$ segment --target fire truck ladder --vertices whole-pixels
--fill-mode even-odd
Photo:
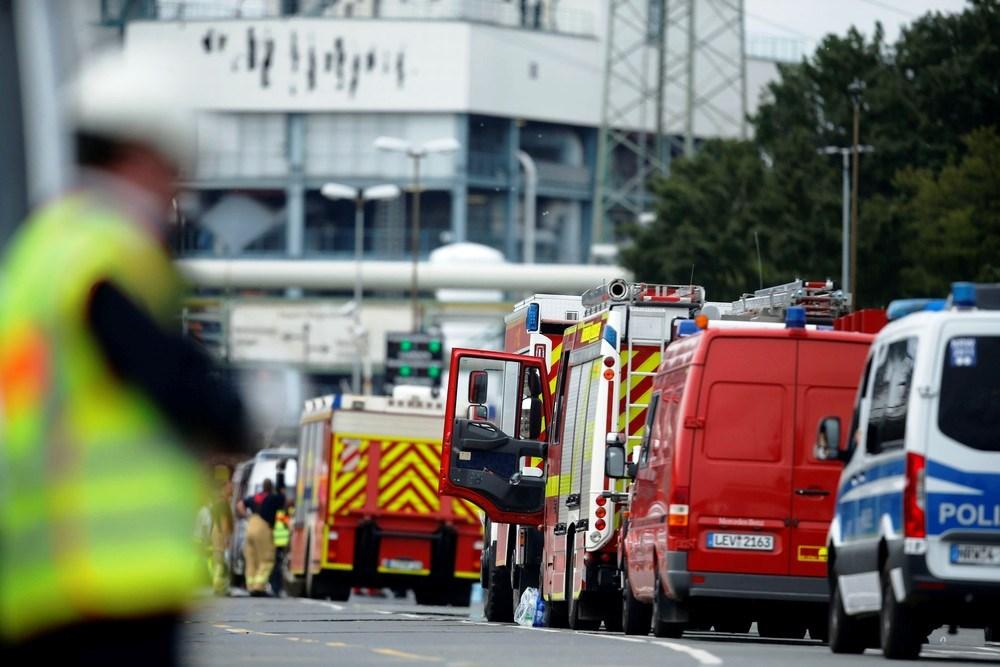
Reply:
[[[670,322],[667,313],[660,313],[660,335],[658,339],[640,339],[629,336],[627,347],[626,382],[625,430],[628,444],[627,451],[632,452],[634,447],[641,441],[642,436],[629,434],[629,429],[633,408],[648,409],[650,403],[644,402],[632,402],[632,394],[633,378],[652,377],[656,375],[657,369],[649,371],[641,371],[636,369],[633,364],[634,358],[634,347],[645,346],[656,346],[660,349],[658,359],[662,361],[665,349],[670,337]]]
[[[805,281],[798,279],[792,282],[755,291],[753,294],[745,294],[738,300],[732,302],[730,316],[737,319],[782,321],[787,309],[792,306],[801,306],[805,308],[807,322],[815,324],[830,324],[835,319],[849,310],[849,301],[842,291],[833,289],[833,281]]]

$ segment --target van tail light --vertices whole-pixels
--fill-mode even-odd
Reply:
[[[687,536],[687,532],[689,517],[689,491],[688,487],[675,487],[670,495],[668,511],[668,524],[671,534]]]
[[[905,537],[922,538],[926,537],[925,503],[925,474],[926,460],[924,456],[908,451],[906,459],[906,473],[903,497],[904,533]]]

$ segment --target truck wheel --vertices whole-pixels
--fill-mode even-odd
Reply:
[[[860,654],[864,652],[867,643],[866,638],[868,634],[866,626],[868,619],[861,619],[848,615],[844,609],[836,576],[832,580],[832,588],[829,607],[828,638],[831,651],[836,654]]]
[[[891,659],[917,659],[923,643],[924,635],[920,630],[923,626],[918,620],[912,608],[906,604],[898,602],[895,597],[888,572],[885,572],[882,578],[882,604],[880,616],[881,646],[885,657]]]
[[[616,595],[610,598],[605,606],[606,608],[603,618],[604,627],[606,631],[615,633],[622,632],[624,619],[622,609],[623,601],[620,595]]]
[[[459,580],[453,580],[450,585],[447,596],[449,605],[457,607],[469,607],[471,603],[472,586],[470,582]]]
[[[627,562],[623,567],[623,573],[621,619],[622,628],[626,635],[647,635],[650,629],[652,614],[652,605],[638,600],[633,594],[628,577]]]
[[[666,614],[676,603],[668,598],[663,591],[660,580],[658,567],[654,579],[654,596],[652,608],[652,629],[654,636],[661,638],[680,638],[685,630],[686,623],[673,621],[663,620]]]
[[[326,587],[330,600],[340,602],[346,602],[350,599],[352,589],[350,583],[344,582],[335,582]]]
[[[484,615],[487,621],[494,622],[509,623],[513,622],[513,613],[514,609],[511,605],[512,595],[508,568],[495,566],[495,542],[489,549],[487,568],[487,585],[484,590]]]
[[[984,629],[984,638],[987,643],[990,643],[1000,641],[1000,623],[990,623]]]

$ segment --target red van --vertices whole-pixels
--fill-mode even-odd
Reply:
[[[621,552],[623,577],[623,624],[627,633],[646,634],[651,626],[658,637],[678,636],[686,629],[715,629],[722,632],[748,632],[754,620],[762,637],[803,638],[808,629],[812,637],[825,639],[827,598],[825,537],[832,514],[840,467],[814,458],[815,425],[824,415],[837,415],[846,424],[872,335],[847,332],[747,327],[706,330],[670,344],[657,373],[644,437],[634,463],[624,464],[625,455],[614,434],[608,434],[607,474],[634,478]]]

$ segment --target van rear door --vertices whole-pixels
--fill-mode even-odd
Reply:
[[[940,339],[933,341],[933,353],[927,360],[934,369],[920,377],[931,377],[931,387],[922,391],[931,401],[919,401],[911,396],[910,406],[927,405],[926,413],[913,415],[921,425],[920,434],[907,434],[909,456],[920,458],[922,436],[926,437],[925,466],[927,565],[933,576],[948,579],[1000,582],[1000,375],[997,371],[1000,366],[1000,320],[977,316],[964,322],[959,316],[944,324]]]
[[[785,338],[739,337],[728,335],[710,341],[698,400],[697,416],[685,418],[683,426],[697,430],[692,458],[689,521],[696,544],[688,559],[692,571],[732,572],[781,575],[789,574],[788,498],[792,487],[792,424],[794,406],[795,342]]]
[[[836,492],[842,466],[838,461],[819,461],[813,456],[817,423],[826,416],[838,416],[844,425],[851,423],[851,409],[869,346],[866,341],[800,340],[797,345],[798,362],[797,366],[794,463],[792,480],[791,513],[790,573],[799,576],[826,576],[826,535],[833,514]]]

